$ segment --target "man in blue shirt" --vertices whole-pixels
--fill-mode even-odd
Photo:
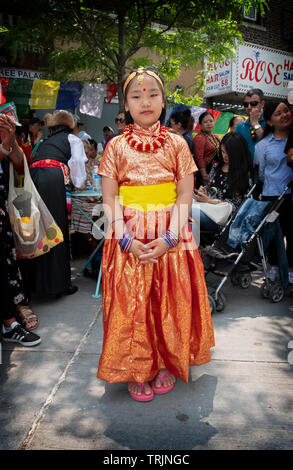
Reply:
[[[263,115],[263,108],[265,103],[263,94],[262,90],[258,89],[250,89],[246,94],[244,98],[243,104],[246,111],[248,115],[248,119],[244,122],[240,123],[236,126],[235,131],[239,133],[246,139],[253,161],[254,157],[254,152],[256,143],[260,141],[263,137],[264,133],[265,121]]]

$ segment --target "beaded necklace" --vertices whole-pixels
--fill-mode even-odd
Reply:
[[[257,136],[255,131],[254,128],[251,128],[251,132],[250,130],[251,134],[251,137],[253,141],[257,139]]]
[[[210,135],[214,138],[212,139],[205,131],[201,131],[203,135],[207,137],[207,138],[216,148],[217,153],[218,153],[219,147],[219,141],[216,136]],[[215,139],[217,140],[214,140]]]
[[[159,148],[163,146],[164,143],[167,136],[167,129],[165,126],[161,125],[160,127],[159,136],[155,138],[154,139],[151,143],[146,143],[139,141],[133,137],[133,125],[129,124],[131,125],[126,126],[124,130],[124,135],[128,144],[137,151],[149,153],[154,151]]]
[[[219,146],[220,142],[218,138],[215,136],[213,136],[215,140],[211,139],[209,135],[206,132],[202,131],[201,131],[204,136],[206,136],[209,141],[215,146],[215,150],[212,154],[210,158],[206,163],[206,165],[213,164],[217,161],[214,159],[218,159],[219,155]]]

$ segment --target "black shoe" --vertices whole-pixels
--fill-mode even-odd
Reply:
[[[71,286],[65,291],[64,291],[63,295],[71,295],[78,291],[78,286]]]
[[[23,328],[20,324],[18,324],[11,330],[5,333],[4,334],[2,329],[2,339],[7,342],[15,342],[20,344],[26,347],[36,346],[37,345],[41,342],[41,338],[36,334],[28,331]]]
[[[78,286],[70,286],[70,287],[61,293],[57,294],[56,293],[56,297],[57,299],[62,297],[64,295],[71,295],[78,291]]]

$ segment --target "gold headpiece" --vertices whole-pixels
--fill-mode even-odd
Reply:
[[[125,97],[125,91],[128,85],[132,79],[136,77],[136,75],[138,75],[137,79],[139,84],[142,85],[144,79],[143,74],[145,73],[155,78],[160,84],[163,90],[163,87],[164,89],[163,83],[159,76],[154,72],[150,70],[146,70],[142,67],[139,67],[138,70],[131,73],[126,80],[123,87],[123,94]]]

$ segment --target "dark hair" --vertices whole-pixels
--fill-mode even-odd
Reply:
[[[88,141],[90,145],[94,145],[95,149],[97,149],[97,142],[93,139],[88,139]]]
[[[229,168],[227,184],[228,186],[227,197],[232,197],[236,194],[244,195],[247,191],[249,184],[249,175],[252,165],[251,156],[246,139],[240,134],[234,131],[233,131],[226,134],[223,138],[220,144],[219,163],[215,171],[219,172],[223,165],[222,146],[224,145],[229,157]]]
[[[264,131],[264,137],[273,132],[274,132],[274,127],[269,125],[266,121],[270,120],[272,115],[278,106],[282,103],[286,105],[290,110],[290,105],[288,101],[284,99],[280,101],[272,101],[266,102],[264,108],[263,113],[266,123]]]
[[[245,96],[251,97],[255,94],[258,95],[262,102],[264,99],[264,95],[262,90],[257,88],[253,89],[252,89],[248,91],[247,92]]]
[[[187,109],[173,113],[170,117],[170,121],[172,119],[174,120],[176,124],[181,123],[182,126],[184,130],[188,129],[191,117],[191,111],[190,109]]]
[[[234,116],[230,119],[229,124],[229,128],[233,127],[235,119],[239,118],[240,117],[244,118],[242,119],[245,120],[244,116],[242,116],[236,115],[238,116]]]
[[[126,125],[131,124],[134,122],[132,117],[129,111],[124,111],[125,117],[125,121]],[[151,71],[155,73],[161,80],[164,86],[164,79],[156,69],[152,67],[145,67],[144,70],[147,71]],[[159,120],[161,124],[164,124],[166,115],[166,105],[162,110]],[[122,92],[123,94],[123,90],[124,84],[130,74],[137,71],[138,70],[132,70],[124,76],[122,82]],[[164,101],[166,102],[166,99],[164,89],[158,81],[158,83],[161,89]],[[124,97],[124,101],[126,98],[129,86],[131,82],[132,81],[130,81],[126,88]]]
[[[207,112],[204,112],[200,115],[198,119],[199,123],[200,124],[201,124],[204,118],[209,115],[214,119],[214,117],[211,112],[205,111]]]
[[[25,136],[25,141],[27,140],[28,136],[28,130],[27,125],[23,124],[20,126],[15,126],[15,134],[18,136],[20,136],[23,132]]]

